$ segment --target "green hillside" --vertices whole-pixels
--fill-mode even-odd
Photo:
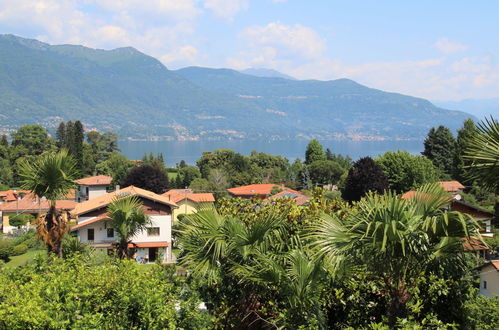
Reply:
[[[304,81],[253,76],[226,69],[187,68],[176,71],[169,70],[157,60],[130,47],[108,50],[93,49],[74,45],[52,45],[11,35],[0,35],[0,132],[25,124],[38,123],[53,129],[61,120],[81,120],[87,128],[110,129],[117,131],[122,138],[153,139],[196,139],[259,138],[288,139],[317,137],[322,138],[422,138],[432,125],[443,124],[456,129],[468,115],[460,112],[440,109],[425,100],[371,89],[346,79],[331,81]]]

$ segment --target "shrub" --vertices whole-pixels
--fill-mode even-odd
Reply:
[[[12,255],[15,256],[21,255],[27,252],[28,248],[29,247],[25,244],[21,244],[14,246],[12,249]]]
[[[467,314],[467,321],[466,328],[471,329],[479,329],[488,330],[497,329],[497,325],[499,324],[499,297],[491,298],[486,297],[482,295],[478,295],[473,298],[468,300],[466,304]]]
[[[4,240],[0,240],[0,260],[2,260],[6,262],[9,261],[9,258],[12,254],[12,243],[8,241]]]
[[[52,259],[50,263],[35,263],[11,270],[0,270],[0,329],[156,329],[193,328],[198,329],[209,328],[209,315],[201,312],[197,307],[200,302],[196,294],[185,281],[173,276],[173,268],[158,266],[147,272],[133,261],[118,261],[110,259],[99,265],[92,264],[79,257],[67,259]]]
[[[11,215],[9,218],[9,222],[11,226],[20,227],[32,222],[35,218],[33,215],[29,214],[17,214],[15,215]]]

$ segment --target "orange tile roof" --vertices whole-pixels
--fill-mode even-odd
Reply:
[[[197,203],[206,202],[215,202],[214,194],[210,193],[194,193],[189,189],[173,189],[161,195],[165,196],[175,203],[177,203],[185,199],[188,199],[192,201]]]
[[[93,210],[105,207],[109,204],[114,201],[116,197],[137,196],[141,197],[165,204],[169,205],[173,207],[178,207],[175,202],[171,201],[167,197],[160,195],[154,193],[134,186],[129,186],[118,191],[114,191],[110,193],[105,194],[84,202],[83,203],[79,203],[72,213],[75,215],[80,215],[88,212]]]
[[[75,182],[81,185],[91,186],[104,185],[110,185],[113,179],[112,177],[103,175],[98,175],[100,176],[94,176],[75,180]]]
[[[27,194],[31,192],[27,190],[7,190],[5,191],[0,191],[0,198],[4,200],[5,201],[15,201],[20,194]]]
[[[107,214],[107,213],[102,215],[78,224],[72,227],[71,227],[70,231],[74,231],[93,223],[109,218]]]
[[[499,260],[491,260],[491,264],[499,271]]]
[[[281,189],[290,189],[283,186],[285,185],[271,184],[252,184],[250,185],[249,185],[237,187],[227,189],[227,191],[233,195],[238,196],[264,195],[270,195],[272,188],[276,186],[280,188]]]
[[[8,202],[0,204],[0,211],[6,211],[4,212],[15,211],[19,211],[23,212],[32,211],[48,211],[50,206],[50,202],[44,198],[40,199],[30,198],[24,198],[19,200]],[[64,200],[56,200],[56,208],[66,210],[73,210],[78,203],[74,201]]]
[[[468,251],[472,251],[489,250],[489,247],[480,241],[480,240],[473,238],[469,239],[465,238],[462,240],[464,241],[463,244],[465,250]]]
[[[460,182],[453,180],[455,181],[442,181],[438,182],[439,185],[443,187],[446,192],[456,192],[465,188]]]
[[[299,205],[303,205],[307,203],[312,198],[310,197],[305,195],[300,192],[292,190],[293,189],[286,188],[286,189],[278,193],[267,198],[267,200],[271,200],[281,198],[292,198],[298,206]]]

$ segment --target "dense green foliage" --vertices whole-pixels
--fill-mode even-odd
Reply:
[[[381,193],[388,188],[388,181],[381,167],[370,157],[364,157],[355,162],[352,168],[350,168],[343,193],[343,198],[349,201],[357,201],[359,200],[370,191]]]
[[[464,184],[471,183],[470,178],[468,172],[468,168],[470,164],[470,160],[465,158],[465,152],[468,147],[472,141],[476,136],[478,132],[475,124],[472,119],[468,119],[464,121],[463,126],[457,133],[455,154],[454,157],[454,173],[453,175],[455,179]]]
[[[102,329],[106,328],[121,329],[200,329],[209,327],[209,317],[197,308],[200,300],[187,283],[174,275],[174,268],[157,266],[146,272],[133,262],[126,261],[120,262],[106,259],[99,263],[88,261],[81,256],[70,259],[52,260],[49,264],[42,260],[20,269],[0,271],[0,328],[5,329]]]
[[[388,180],[390,189],[395,191],[401,193],[416,189],[426,183],[431,183],[439,181],[441,173],[428,158],[416,155],[412,155],[405,151],[398,151],[394,152],[388,151],[375,160],[382,168]]]

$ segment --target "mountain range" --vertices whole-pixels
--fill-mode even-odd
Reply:
[[[12,35],[0,35],[0,132],[8,132],[23,124],[41,124],[53,130],[61,120],[81,120],[87,129],[112,130],[117,131],[122,139],[163,140],[271,139],[339,139],[374,140],[422,139],[432,126],[442,124],[456,130],[470,114],[442,109],[423,99],[395,93],[391,93],[367,87],[348,79],[325,81],[295,79],[272,70],[250,70],[244,73],[233,70],[190,67],[171,71],[156,59],[130,47],[108,50],[94,49],[76,45],[53,45]]]

